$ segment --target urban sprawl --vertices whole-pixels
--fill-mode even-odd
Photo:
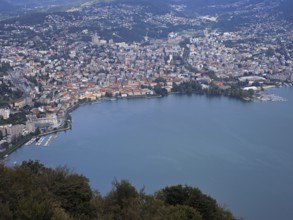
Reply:
[[[117,5],[104,5],[76,8],[66,13],[51,13],[40,17],[40,22],[22,22],[22,19],[2,21],[2,27],[0,31],[0,55],[2,72],[0,76],[1,95],[0,118],[0,153],[8,150],[32,134],[40,135],[48,132],[69,127],[68,112],[83,103],[120,98],[163,96],[172,92],[190,93],[192,92],[209,95],[226,95],[248,101],[255,99],[266,100],[281,100],[280,97],[263,95],[261,91],[267,87],[293,83],[292,64],[293,47],[289,43],[293,42],[293,30],[291,24],[267,13],[274,2],[252,9],[239,7],[232,16],[241,15],[245,16],[246,11],[258,11],[251,15],[255,21],[232,32],[213,27],[220,21],[216,16],[181,17],[179,12],[184,10],[185,5],[173,5],[170,12],[163,14],[156,14],[149,11],[143,6],[121,4]],[[140,40],[131,41],[125,37],[125,33],[129,33],[129,39],[141,31],[140,26],[145,27]],[[178,27],[186,27],[185,31]],[[17,119],[11,121],[11,117]]]

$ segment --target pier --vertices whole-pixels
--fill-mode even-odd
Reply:
[[[42,137],[37,141],[36,145],[39,146],[41,145],[45,138],[46,137]]]
[[[51,135],[48,139],[44,145],[44,146],[48,146],[57,136],[58,135]]]
[[[35,142],[36,138],[34,136],[32,139],[28,141],[25,145],[27,146],[33,144]]]

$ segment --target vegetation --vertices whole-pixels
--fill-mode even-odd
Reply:
[[[16,89],[12,89],[12,84],[10,82],[8,83],[7,84],[0,81],[0,108],[2,107],[6,107],[12,102],[16,100],[21,98],[23,95],[23,94],[20,90]],[[0,77],[2,73],[3,75],[4,73],[0,70]]]
[[[202,89],[201,84],[195,81],[191,81],[189,82],[185,82],[178,85],[175,83],[173,83],[172,93],[173,92],[184,94],[189,94],[189,95],[193,93],[194,92],[201,93],[202,95],[203,91]]]
[[[27,120],[25,112],[18,112],[14,114],[11,114],[9,118],[5,120],[0,116],[0,125],[10,124],[14,125],[19,124],[25,124]]]
[[[157,83],[161,83],[166,84],[166,79],[162,77],[159,77],[155,79],[156,84]]]
[[[111,191],[106,196],[102,196],[90,188],[88,179],[71,171],[67,167],[53,169],[44,167],[40,162],[29,161],[23,163],[19,166],[10,168],[0,164],[0,219],[28,219],[32,220],[47,219],[61,220],[88,219],[98,219],[141,220],[145,219],[168,220],[182,220],[186,219],[195,220],[231,220],[235,219],[230,212],[220,207],[213,198],[203,194],[199,189],[188,186],[183,186],[179,185],[165,188],[152,195],[146,195],[143,190],[137,191],[129,182],[124,180],[120,181],[115,180]]]
[[[174,83],[173,85],[172,92],[183,94],[190,94],[195,93],[200,94],[204,94],[212,96],[224,96],[241,99],[250,99],[254,96],[254,91],[252,90],[247,90],[249,91],[243,90],[240,86],[232,85],[234,86],[220,87],[218,86],[213,83],[210,83],[208,87],[205,89],[202,88],[201,84],[196,81],[188,81],[190,82],[185,82],[178,85]]]
[[[162,86],[158,83],[155,87],[154,85],[154,89],[153,87],[155,93],[158,95],[163,96],[167,96],[168,95],[168,91],[164,88],[162,88]]]
[[[10,64],[3,62],[1,63],[0,64],[0,77],[5,76],[3,75],[7,75],[7,72],[12,69],[10,65]]]
[[[14,100],[21,98],[23,94],[20,90],[16,89],[16,90],[11,89],[12,85],[11,82],[7,82],[6,84],[3,80],[0,80],[0,108],[2,107],[6,107]],[[8,75],[8,71],[12,70],[11,69],[10,65],[7,63],[0,63],[0,78],[1,78]]]

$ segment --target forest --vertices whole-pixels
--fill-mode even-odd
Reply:
[[[98,219],[105,220],[145,220],[153,219],[158,220],[188,220],[232,220],[236,219],[231,212],[221,207],[214,199],[209,196],[204,194],[197,188],[185,185],[168,186],[158,191],[151,195],[145,194],[144,189],[138,190],[127,180],[114,180],[112,184],[112,188],[110,192],[103,196],[96,190],[91,189],[88,179],[84,176],[78,174],[66,167],[61,167],[53,169],[45,166],[37,161],[27,161],[18,166],[10,167],[0,164],[0,219],[45,220],[76,220]]]

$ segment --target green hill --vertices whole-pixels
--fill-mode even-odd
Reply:
[[[114,181],[112,189],[107,195],[103,196],[90,188],[88,179],[71,171],[67,168],[50,169],[37,162],[30,161],[22,163],[22,165],[11,168],[6,167],[0,164],[0,219],[49,220],[71,220],[78,219],[82,220],[91,219],[108,220],[112,219],[127,220],[185,220],[233,220],[235,219],[230,212],[221,208],[213,198],[202,193],[199,189],[188,186],[179,185],[165,188],[152,195],[148,195],[142,190],[138,191],[127,181]]]

